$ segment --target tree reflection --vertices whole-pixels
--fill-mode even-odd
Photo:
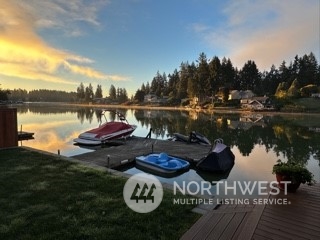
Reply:
[[[282,155],[289,160],[305,164],[312,155],[317,159],[320,154],[320,134],[310,130],[308,126],[299,126],[296,121],[285,116],[276,115],[255,117],[254,115],[244,116],[237,114],[214,114],[194,113],[189,115],[182,111],[153,111],[135,110],[135,117],[142,126],[147,126],[152,128],[157,136],[164,137],[166,132],[168,136],[173,136],[173,133],[178,132],[185,135],[189,135],[190,131],[197,131],[205,135],[212,142],[218,138],[223,138],[225,143],[228,145],[237,147],[243,156],[249,156],[256,145],[264,145],[267,152],[271,150],[275,152],[278,156]]]
[[[257,113],[239,114],[210,113],[179,111],[121,109],[118,111],[127,117],[128,111],[134,116],[140,127],[152,128],[155,135],[160,138],[165,139],[172,136],[177,132],[188,136],[191,131],[197,131],[204,135],[212,142],[218,138],[222,138],[226,144],[232,147],[235,145],[243,156],[249,156],[256,145],[263,145],[267,151],[274,151],[278,156],[282,155],[288,160],[305,164],[312,157],[319,160],[320,156],[320,133],[319,131],[320,115],[311,115],[307,116],[297,115],[267,115],[263,116]],[[18,108],[18,113],[22,115],[30,112],[38,114],[61,114],[74,113],[82,125],[85,122],[92,123],[95,119],[105,121],[101,116],[101,109],[97,108],[72,106],[56,106],[40,105],[34,106],[23,105]],[[117,120],[117,116],[112,112],[107,112],[106,117],[108,121],[112,121]]]

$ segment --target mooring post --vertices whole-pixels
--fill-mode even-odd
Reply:
[[[150,138],[149,139],[151,138],[152,128],[150,128],[150,130],[146,137],[144,138],[146,139]]]
[[[151,147],[152,145],[152,151],[151,151],[153,154],[153,149],[154,145],[152,143]]]
[[[107,155],[107,168],[109,168],[110,160],[110,155]]]

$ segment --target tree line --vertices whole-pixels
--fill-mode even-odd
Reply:
[[[74,92],[68,92],[56,90],[41,89],[28,91],[24,89],[20,89],[7,90],[6,96],[1,100],[9,100],[15,102],[19,101],[44,102],[75,102],[76,100],[76,93]]]
[[[219,96],[225,101],[227,101],[230,90],[252,90],[257,96],[261,95],[274,96],[278,98],[307,97],[314,93],[319,93],[320,81],[320,66],[317,61],[315,55],[311,52],[300,57],[296,55],[293,60],[288,65],[284,60],[279,67],[271,66],[270,70],[261,72],[253,60],[248,60],[240,70],[234,67],[230,59],[225,57],[220,60],[216,55],[210,60],[203,51],[195,62],[182,62],[178,71],[177,67],[171,74],[157,72],[151,82],[143,83],[134,95],[134,99],[139,102],[143,102],[145,95],[151,93],[156,95],[160,98],[166,96],[171,104],[180,104],[182,99],[197,97],[201,101]],[[35,101],[92,102],[96,99],[103,99],[102,85],[97,85],[95,92],[91,83],[86,88],[82,82],[77,88],[75,92],[69,92],[54,90],[48,90],[44,89],[28,91],[22,89],[6,90],[0,90],[0,100],[8,100]],[[129,100],[126,88],[116,88],[111,84],[109,91],[108,101],[123,103]]]
[[[2,91],[0,87],[0,100],[5,101],[11,101],[15,102],[19,101],[44,102],[93,102],[97,99],[103,99],[103,93],[102,86],[98,84],[95,92],[91,83],[85,87],[82,82],[78,87],[76,92],[70,92],[55,90],[41,89],[28,91],[24,89],[3,90]],[[109,92],[109,97],[107,97],[111,102],[115,102],[122,103],[128,101],[128,96],[127,92],[125,88],[116,88],[111,84]]]
[[[98,84],[95,93],[91,84],[91,83],[86,87],[85,88],[82,82],[77,89],[76,97],[77,95],[77,100],[83,102],[91,102],[98,99],[102,99],[103,97],[103,93],[102,86]],[[116,102],[121,103],[128,101],[128,96],[127,92],[125,88],[118,88],[116,89],[114,85],[111,85],[109,91],[109,97],[107,97],[108,100],[112,102]]]
[[[288,65],[284,60],[277,69],[273,64],[269,71],[260,72],[253,60],[248,60],[241,69],[235,68],[230,59],[225,57],[221,60],[216,56],[211,59],[207,59],[206,53],[200,53],[199,58],[194,63],[182,62],[178,72],[177,68],[171,73],[167,75],[166,73],[160,74],[158,71],[150,83],[142,84],[140,88],[136,91],[134,98],[139,101],[143,101],[144,95],[152,93],[160,97],[167,96],[173,102],[186,98],[198,97],[201,102],[209,97],[213,97],[218,95],[222,96],[225,101],[228,100],[229,90],[251,90],[257,95],[264,95],[280,97],[289,97],[293,95],[296,97],[309,95],[313,92],[319,92],[320,80],[320,67],[312,51],[309,55],[305,54],[300,58],[297,54],[293,60]]]

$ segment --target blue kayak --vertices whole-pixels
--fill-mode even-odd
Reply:
[[[190,165],[188,161],[175,157],[169,155],[165,153],[156,154],[154,153],[155,154],[151,154],[144,156],[139,156],[135,158],[136,162],[136,164],[152,171],[166,174],[170,174],[182,171],[189,169]]]

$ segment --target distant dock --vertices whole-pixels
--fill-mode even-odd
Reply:
[[[211,148],[211,146],[207,145],[194,144],[190,143],[190,144],[182,142],[165,140],[153,139],[147,139],[134,136],[124,141],[122,145],[114,146],[100,147],[96,149],[96,151],[73,156],[73,158],[77,159],[84,162],[93,163],[100,166],[111,168],[117,168],[123,165],[134,161],[135,157],[137,156],[149,154],[153,152],[158,153],[162,152],[166,152],[167,154],[182,158],[193,162],[197,161],[203,157],[207,155]]]
[[[18,132],[18,141],[27,140],[34,139],[33,135],[35,134],[31,132],[19,131]]]

